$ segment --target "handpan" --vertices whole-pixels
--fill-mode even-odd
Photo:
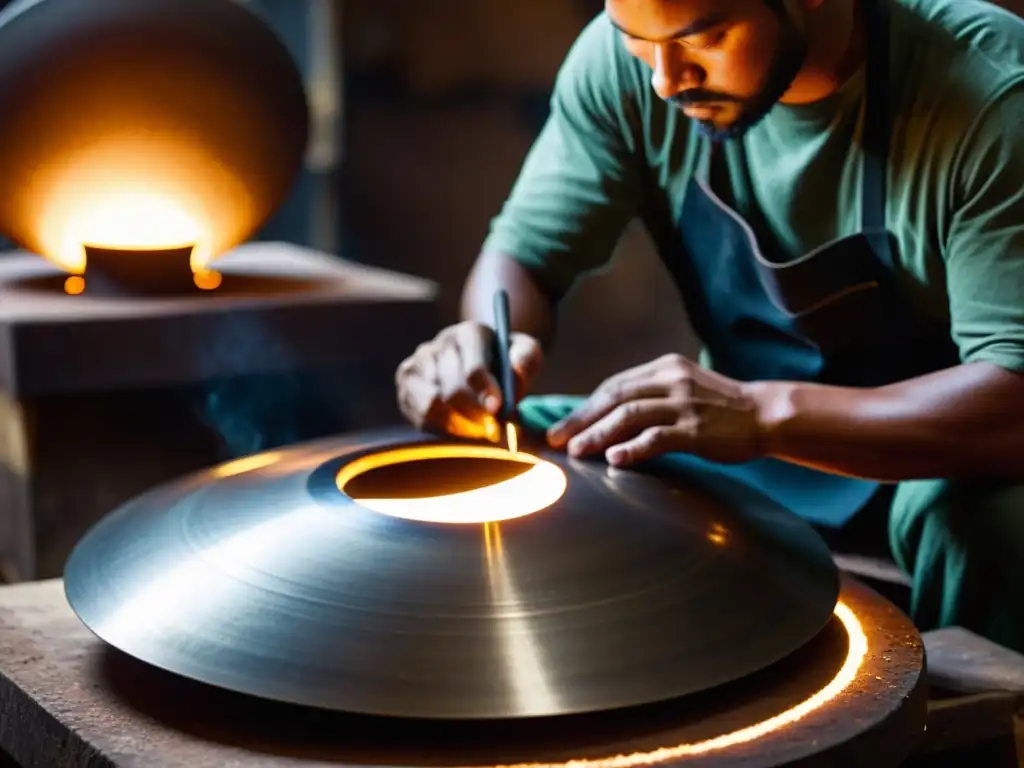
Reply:
[[[316,441],[240,459],[155,488],[115,510],[87,533],[70,556],[65,573],[66,597],[81,620],[103,641],[149,664],[214,686],[284,702],[375,715],[443,719],[519,718],[599,711],[662,701],[710,689],[759,671],[796,652],[828,624],[839,595],[839,578],[826,546],[807,524],[760,496],[728,485],[662,477],[653,471],[621,471],[528,444],[514,454],[496,446],[443,440],[400,428]]]

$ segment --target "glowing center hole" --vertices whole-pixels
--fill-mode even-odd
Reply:
[[[462,524],[497,522],[525,516],[546,509],[564,495],[567,484],[565,473],[556,465],[525,453],[507,451],[499,447],[468,445],[422,445],[399,448],[361,457],[343,467],[336,480],[339,489],[363,507],[393,517],[426,522]]]

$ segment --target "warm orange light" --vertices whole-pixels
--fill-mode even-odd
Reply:
[[[211,472],[215,477],[222,478],[232,477],[260,470],[275,464],[281,459],[281,453],[270,451],[239,458],[217,466]]]
[[[703,741],[665,747],[649,751],[598,758],[580,758],[561,762],[539,763],[523,763],[473,768],[640,768],[707,754],[754,741],[802,720],[844,692],[855,679],[867,655],[868,641],[860,622],[855,613],[845,603],[839,602],[835,609],[835,616],[842,624],[848,635],[848,652],[843,664],[833,679],[819,691],[799,704],[773,717],[753,725]]]
[[[79,148],[73,156],[54,158],[53,164],[37,169],[31,198],[19,202],[30,209],[20,217],[31,225],[29,247],[69,272],[80,274],[87,268],[84,246],[131,250],[151,250],[193,246],[192,270],[202,271],[210,261],[245,237],[253,217],[250,196],[235,177],[224,170],[204,148],[188,144],[188,137],[115,135]]]
[[[64,283],[64,290],[67,295],[78,295],[84,292],[86,285],[84,278],[77,275],[72,275],[67,278]]]
[[[193,275],[194,284],[201,290],[214,290],[220,286],[222,282],[222,276],[218,271],[209,269],[201,269]]]
[[[510,421],[506,425],[506,435],[508,450],[512,453],[518,453],[518,436],[516,427],[514,423]]]
[[[568,486],[564,471],[554,464],[522,452],[512,453],[496,446],[452,444],[409,446],[367,455],[348,463],[336,477],[337,487],[343,492],[350,481],[371,470],[401,463],[434,459],[489,459],[520,462],[531,466],[528,470],[512,478],[483,487],[446,495],[417,498],[357,498],[353,500],[362,506],[388,516],[423,522],[463,524],[498,522],[526,516],[547,508],[561,498]]]
[[[722,524],[715,522],[711,527],[707,534],[707,539],[713,543],[722,546],[728,543],[728,531]]]
[[[6,4],[0,23],[11,44],[4,47],[0,75],[0,231],[21,248],[42,256],[73,275],[88,272],[86,248],[136,254],[189,249],[194,272],[251,237],[284,201],[302,166],[310,135],[310,112],[301,70],[282,38],[246,2],[157,0],[103,3],[101,11],[79,13],[62,3],[29,1]],[[136,290],[135,283],[121,282],[109,267],[95,288]],[[158,268],[148,273],[157,289],[162,279]],[[131,267],[133,277],[145,270]]]
[[[512,693],[522,711],[554,711],[558,709],[557,695],[545,670],[543,643],[530,619],[531,613],[528,604],[521,596],[513,575],[513,571],[505,557],[500,523],[485,523],[483,527],[488,583],[496,617],[504,624],[505,630],[500,635],[507,678],[512,684]]]

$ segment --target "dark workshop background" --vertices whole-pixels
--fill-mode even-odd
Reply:
[[[307,165],[288,202],[257,237],[306,244],[354,260],[430,278],[440,285],[444,321],[456,320],[461,285],[546,114],[550,86],[567,50],[581,29],[604,5],[600,0],[240,0],[262,14],[291,48],[306,75],[314,116],[314,129]],[[608,270],[588,280],[564,305],[559,339],[539,387],[543,391],[587,392],[610,373],[670,351],[695,352],[695,344],[676,294],[641,227],[627,231]],[[1024,0],[1000,0],[1000,4],[1020,13]],[[437,330],[424,328],[424,339]]]

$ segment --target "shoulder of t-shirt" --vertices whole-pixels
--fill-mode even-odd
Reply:
[[[948,62],[948,67],[930,70],[944,87],[956,87],[955,94],[966,99],[968,103],[959,103],[959,107],[979,106],[988,100],[999,97],[1006,88],[1015,86],[1024,76],[1024,19],[985,0],[893,0],[895,10],[893,16],[900,46],[921,46],[929,51],[935,63]]]
[[[948,175],[958,176],[958,170],[972,164],[979,153],[991,151],[991,140],[1005,133],[1005,140],[1015,140],[1004,124],[1010,111],[1019,113],[1024,95],[1024,20],[983,0],[892,0],[893,39],[895,105],[924,152],[933,156]]]
[[[625,49],[619,33],[603,11],[587,24],[570,49],[559,71],[555,87],[554,97],[557,107],[572,112],[584,111],[586,118],[619,128],[636,125],[638,117],[645,109],[645,104],[650,98],[641,66]]]

